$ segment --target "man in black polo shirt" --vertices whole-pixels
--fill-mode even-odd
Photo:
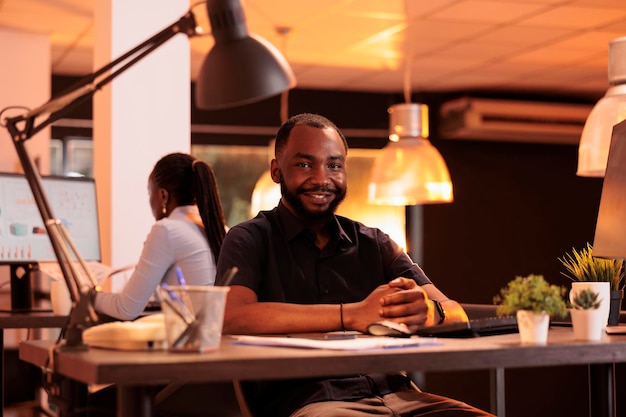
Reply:
[[[224,332],[234,334],[271,334],[344,330],[366,331],[368,324],[382,320],[390,320],[407,325],[410,329],[438,323],[468,320],[462,307],[439,291],[404,251],[382,231],[333,214],[346,195],[347,179],[345,166],[348,149],[345,137],[330,120],[318,115],[302,114],[290,118],[278,131],[275,144],[275,158],[271,163],[272,179],[281,185],[282,198],[275,210],[260,212],[257,217],[231,228],[223,243],[218,262],[217,276],[221,277],[234,265],[240,270],[231,283],[224,323]],[[248,404],[256,417],[353,416],[379,415],[398,416],[491,416],[462,402],[418,391],[404,374],[370,374],[280,381],[250,381],[243,384]]]

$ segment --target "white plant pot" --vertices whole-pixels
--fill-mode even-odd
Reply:
[[[533,311],[525,310],[520,310],[516,313],[521,343],[524,344],[545,345],[547,341],[548,332],[550,317],[546,312],[538,313],[534,313]]]
[[[600,305],[599,310],[603,313],[598,313],[603,316],[603,322],[605,326],[608,321],[610,306],[610,282],[588,282],[573,282],[572,287],[569,294],[569,298],[571,303],[577,293],[585,289],[590,289],[599,294]]]
[[[581,309],[570,309],[570,313],[574,335],[575,340],[591,341],[595,341],[600,339],[605,328],[606,324],[604,313],[604,311],[597,309],[579,310]]]

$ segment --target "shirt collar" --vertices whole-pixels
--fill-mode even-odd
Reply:
[[[170,218],[172,216],[179,217],[183,217],[189,215],[199,215],[199,210],[197,206],[195,205],[187,205],[185,206],[178,206],[174,208],[170,214]]]
[[[308,230],[301,222],[298,218],[293,215],[284,205],[281,200],[278,205],[277,210],[277,216],[285,234],[286,239],[289,241]],[[331,221],[334,227],[331,225],[330,229],[331,241],[338,237],[340,240],[352,243],[352,241],[341,225],[336,215],[333,216]]]

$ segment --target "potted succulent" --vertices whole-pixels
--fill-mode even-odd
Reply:
[[[575,339],[582,340],[600,340],[605,324],[603,312],[600,310],[601,302],[599,298],[599,293],[590,288],[586,288],[576,293],[571,302],[572,306],[570,313]]]
[[[572,302],[572,308],[576,310],[587,310],[598,309],[602,303],[598,298],[600,294],[590,289],[583,289],[574,296]]]
[[[496,311],[497,316],[512,315],[516,314],[522,344],[546,344],[550,317],[554,316],[565,317],[567,313],[567,305],[564,299],[566,288],[549,284],[542,275],[531,274],[525,277],[518,276],[501,289],[500,294],[494,297],[494,303],[498,305]]]
[[[623,260],[613,259],[605,259],[594,257],[591,244],[587,243],[587,247],[579,251],[573,248],[571,253],[567,254],[559,260],[566,269],[562,274],[572,280],[572,291],[570,294],[570,302],[576,292],[584,288],[594,287],[594,290],[598,292],[601,303],[600,309],[605,311],[607,316],[607,321],[609,325],[618,325],[623,295]]]

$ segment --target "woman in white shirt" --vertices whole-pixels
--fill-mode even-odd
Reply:
[[[147,237],[140,257],[132,274],[121,293],[98,293],[95,299],[95,308],[99,312],[120,320],[132,320],[140,315],[157,287],[162,283],[177,285],[176,267],[180,268],[188,285],[213,285],[215,281],[216,263],[226,230],[226,226],[217,184],[211,167],[206,163],[187,154],[173,153],[165,156],[158,161],[149,177],[148,185],[150,206],[156,221]]]

